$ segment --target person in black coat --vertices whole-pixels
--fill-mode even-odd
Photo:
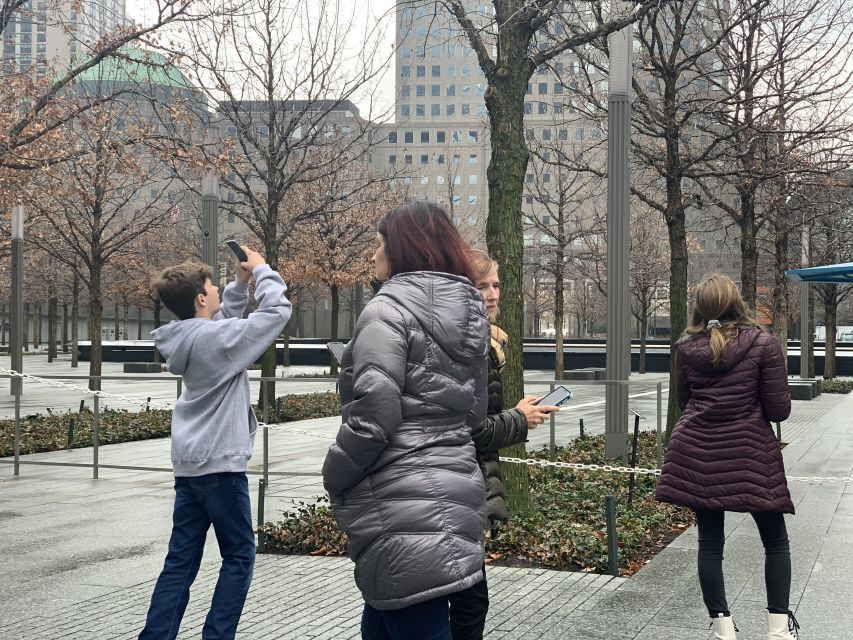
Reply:
[[[477,460],[485,478],[487,514],[492,537],[498,535],[499,527],[509,519],[504,486],[500,466],[499,449],[526,441],[528,429],[535,428],[547,418],[549,412],[560,408],[551,406],[536,406],[541,397],[530,395],[525,397],[513,408],[505,410],[501,374],[505,363],[504,350],[508,335],[495,323],[499,309],[500,285],[497,263],[482,251],[474,251],[472,261],[477,287],[483,296],[491,327],[491,344],[489,353],[487,418],[471,431],[477,454]],[[482,640],[489,601],[484,565],[482,581],[465,590],[450,595],[450,619],[453,640]]]

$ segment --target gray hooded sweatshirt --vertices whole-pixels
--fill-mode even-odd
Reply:
[[[339,526],[348,534],[350,557],[356,562],[355,578],[366,602],[377,609],[397,609],[466,589],[483,579],[484,552],[482,538],[486,521],[484,485],[471,436],[472,427],[480,425],[485,416],[489,327],[481,295],[465,278],[433,271],[398,274],[386,283],[360,315],[355,332],[342,357],[340,383],[343,423],[323,465],[323,476]]]
[[[257,360],[282,331],[291,314],[291,305],[285,296],[287,288],[281,277],[267,265],[259,265],[252,270],[256,282],[255,299],[259,307],[246,318],[242,317],[248,301],[248,284],[237,281],[230,283],[223,292],[221,309],[212,319],[194,318],[171,322],[151,332],[156,346],[166,359],[169,372],[183,377],[184,389],[173,410],[171,433],[171,455],[175,477],[192,477],[221,472],[245,472],[252,453],[258,423],[252,408],[247,367]]]

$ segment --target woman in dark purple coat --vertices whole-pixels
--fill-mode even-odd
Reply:
[[[690,325],[677,345],[678,400],[683,413],[671,436],[656,496],[661,501],[695,509],[699,534],[698,570],[701,589],[717,640],[736,640],[735,629],[726,600],[722,568],[725,511],[750,512],[757,525],[766,553],[765,576],[768,606],[768,640],[794,640],[797,624],[789,608],[791,573],[789,545],[783,514],[795,512],[787,486],[782,454],[770,423],[788,418],[791,408],[784,357],[778,340],[764,331],[750,317],[736,285],[726,275],[712,274],[705,276],[697,287]]]

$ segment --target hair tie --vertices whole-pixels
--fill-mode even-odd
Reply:
[[[721,329],[721,325],[720,321],[716,319],[712,319],[707,322],[706,326],[706,330],[710,332],[711,329],[716,327],[717,329]]]

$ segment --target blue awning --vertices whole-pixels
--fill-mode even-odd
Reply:
[[[810,283],[853,283],[853,263],[844,263],[840,264],[786,270],[784,274],[794,280]]]

